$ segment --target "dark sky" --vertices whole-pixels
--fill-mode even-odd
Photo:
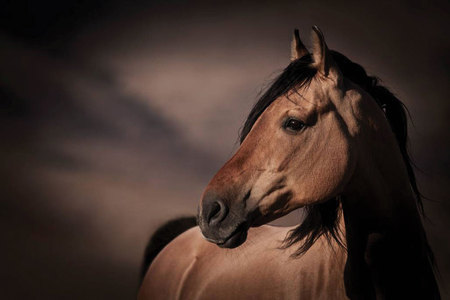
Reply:
[[[2,238],[0,280],[0,298],[126,299],[134,297],[143,249],[151,233],[158,225],[174,216],[195,213],[198,200],[206,183],[237,147],[237,133],[257,96],[289,62],[290,40],[293,28],[298,27],[308,46],[310,27],[315,24],[321,27],[330,48],[340,51],[365,67],[369,74],[377,75],[408,107],[414,123],[410,128],[411,151],[418,168],[419,187],[430,200],[425,205],[429,220],[424,222],[442,274],[441,287],[450,290],[450,169],[449,35],[450,6],[448,1],[327,1],[227,2],[133,1],[2,1],[0,5],[0,172],[0,230]],[[292,224],[300,217],[297,212],[279,223]],[[443,299],[450,299],[450,291],[443,291]]]

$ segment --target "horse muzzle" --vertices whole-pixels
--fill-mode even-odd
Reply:
[[[220,247],[225,248],[234,248],[239,246],[246,240],[248,228],[250,227],[243,205],[236,204],[231,206],[223,199],[219,197],[213,192],[206,192],[199,207],[198,221],[199,226],[206,240],[216,244]]]

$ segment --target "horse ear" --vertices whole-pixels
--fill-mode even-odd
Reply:
[[[293,38],[291,44],[291,61],[293,61],[300,58],[309,53],[308,51],[302,42],[299,35],[299,30],[297,29],[294,30]]]
[[[327,77],[329,77],[330,74],[336,77],[340,77],[340,71],[337,65],[334,61],[327,46],[322,32],[317,26],[313,26],[312,29],[313,55],[314,65],[318,71]]]

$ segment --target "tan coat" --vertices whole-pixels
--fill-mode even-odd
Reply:
[[[284,227],[262,226],[257,228],[251,228],[246,242],[240,247],[233,249],[222,249],[211,243],[205,241],[198,227],[193,228],[179,236],[160,253],[152,264],[147,273],[140,291],[138,299],[252,299],[274,299],[274,294],[279,299],[346,299],[343,278],[346,255],[345,251],[335,244],[333,248],[322,238],[316,242],[310,250],[303,256],[297,258],[291,257],[295,250],[295,246],[285,249],[280,249],[283,240],[290,228]]]

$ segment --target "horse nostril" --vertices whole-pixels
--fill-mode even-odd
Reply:
[[[210,225],[214,225],[221,222],[226,216],[228,212],[228,210],[224,203],[220,200],[216,200],[211,204],[209,208],[209,212],[207,212],[206,219],[208,224]]]
[[[210,223],[213,218],[220,212],[221,206],[216,202],[215,201],[212,205],[207,217],[207,222]]]

